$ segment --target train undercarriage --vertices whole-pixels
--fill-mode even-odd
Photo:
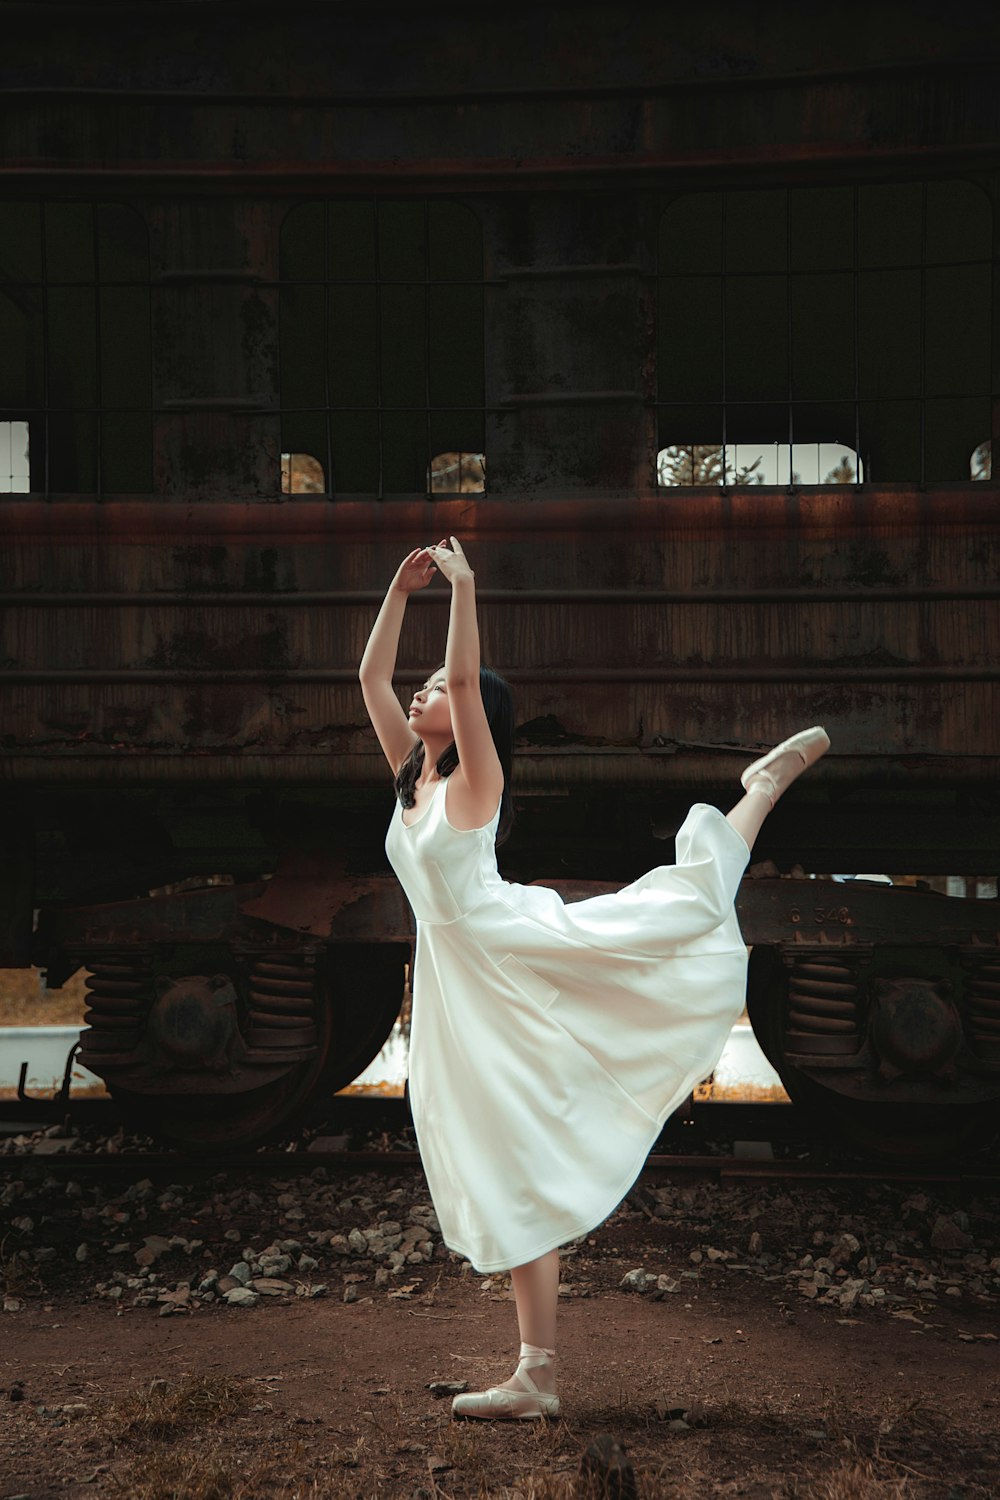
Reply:
[[[22,936],[20,960],[44,967],[50,989],[85,968],[89,1004],[78,1060],[101,1078],[128,1118],[155,1137],[185,1149],[244,1149],[283,1137],[306,1121],[378,1055],[400,1014],[413,923],[400,888],[365,846],[335,853],[334,827],[377,826],[385,798],[356,795],[331,808],[314,790],[288,801],[280,826],[300,830],[260,875],[260,848],[231,861],[235,875],[187,879],[91,905],[67,900],[75,855],[64,846],[39,868],[51,892],[56,865],[63,870],[62,899],[42,902],[30,936]],[[1000,1126],[1000,901],[958,899],[914,884],[894,887],[861,878],[839,883],[791,858],[794,839],[811,836],[813,858],[829,867],[860,855],[848,842],[874,815],[854,793],[780,809],[757,849],[736,901],[743,934],[751,950],[747,1008],[758,1041],[794,1103],[819,1133],[868,1156],[933,1159],[993,1138]],[[600,796],[527,796],[505,875],[554,886],[567,901],[618,888],[650,865],[671,860],[669,839],[683,812],[679,797],[608,790]],[[940,847],[905,851],[918,868],[957,858],[959,842],[993,839],[992,809],[975,807],[975,822],[935,794],[938,822],[923,809],[924,837]],[[107,888],[123,882],[121,828],[133,826],[132,857],[149,859],[152,795],[143,794],[146,817],[107,797],[105,827],[120,831],[105,847]],[[594,828],[594,802],[613,803],[615,837],[600,849],[568,830]],[[914,826],[913,808],[896,806],[883,828]],[[238,797],[215,798],[216,820],[238,816]],[[873,852],[898,864],[904,855],[885,846]],[[170,859],[160,859],[159,873],[179,874]],[[596,867],[616,878],[597,881],[588,876]],[[278,795],[263,800],[275,811],[283,805]],[[723,787],[707,799],[726,805]]]

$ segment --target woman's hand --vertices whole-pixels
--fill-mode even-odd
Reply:
[[[452,551],[443,542],[428,549],[431,560],[452,585],[458,578],[475,578],[463,549],[455,536],[450,536]]]
[[[435,565],[431,557],[434,548],[425,547],[416,549],[407,556],[400,565],[394,578],[391,587],[405,594],[421,589],[429,584],[435,572]]]

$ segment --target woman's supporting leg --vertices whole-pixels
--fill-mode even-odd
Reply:
[[[521,1342],[543,1349],[555,1349],[557,1309],[560,1266],[558,1250],[554,1249],[532,1261],[513,1268],[511,1274],[515,1295]],[[555,1392],[555,1373],[553,1361],[531,1365],[531,1376],[540,1390],[550,1393]],[[513,1390],[524,1389],[512,1376],[504,1385]]]
[[[511,1274],[515,1295],[521,1340],[542,1347],[555,1347],[558,1290],[560,1271],[559,1250],[553,1249],[535,1260],[513,1268]]]
[[[452,1417],[509,1420],[559,1416],[560,1401],[556,1393],[555,1364],[555,1339],[559,1273],[559,1250],[554,1250],[511,1270],[521,1339],[520,1356],[514,1375],[500,1385],[482,1391],[457,1393],[452,1402]]]

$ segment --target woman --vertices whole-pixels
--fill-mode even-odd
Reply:
[[[418,935],[412,978],[409,1096],[418,1145],[444,1241],[481,1272],[511,1269],[521,1341],[517,1371],[502,1385],[454,1397],[453,1416],[508,1419],[558,1415],[554,1365],[560,1246],[601,1224],[630,1189],[666,1118],[714,1067],[744,1003],[747,957],[733,903],[754,839],[778,795],[830,746],[822,728],[807,729],[746,768],[741,778],[746,794],[727,816],[705,803],[693,806],[676,837],[676,865],[655,868],[621,891],[566,905],[550,888],[505,883],[497,872],[495,846],[509,830],[513,711],[508,685],[481,665],[473,573],[456,538],[412,551],[396,570],[358,671],[367,709],[395,779],[398,801],[385,847],[415,914]],[[407,595],[427,585],[437,569],[452,587],[445,663],[417,690],[405,715],[391,685]]]

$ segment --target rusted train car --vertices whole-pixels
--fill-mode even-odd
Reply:
[[[36,3],[3,6],[0,244],[0,454],[4,707],[0,771],[0,964],[43,966],[54,986],[83,965],[92,975],[82,1060],[168,1140],[251,1144],[290,1127],[312,1100],[348,1083],[383,1045],[399,1009],[410,925],[381,848],[392,797],[355,678],[367,632],[397,560],[418,543],[457,533],[477,570],[484,654],[514,685],[519,711],[516,834],[503,853],[508,878],[558,880],[568,897],[671,859],[671,836],[690,801],[731,799],[748,754],[814,721],[828,726],[834,750],[770,818],[739,904],[752,959],[750,1015],[791,1094],[875,1149],[960,1141],[996,1125],[1000,1098],[1000,923],[997,903],[807,877],[868,870],[994,879],[1000,865],[997,710],[1000,514],[992,458],[1000,422],[997,228],[1000,139],[996,7],[975,3],[948,14],[900,3],[838,6],[836,43],[806,8],[715,1],[690,11],[644,3],[455,4]],[[443,656],[446,593],[440,585],[415,598],[402,644],[402,694]]]

